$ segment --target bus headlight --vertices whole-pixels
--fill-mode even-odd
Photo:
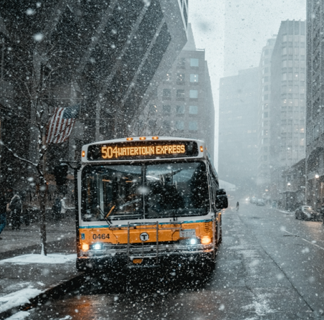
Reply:
[[[184,239],[179,241],[179,244],[182,245],[195,245],[200,244],[200,239],[194,238],[190,238],[188,239]]]
[[[92,245],[91,248],[91,249],[96,250],[102,250],[103,246],[102,243],[96,243]]]

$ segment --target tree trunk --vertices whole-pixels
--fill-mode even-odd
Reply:
[[[47,253],[46,233],[46,183],[42,182],[40,186],[40,195],[39,199],[40,203],[40,231],[42,250],[42,252],[46,257]]]

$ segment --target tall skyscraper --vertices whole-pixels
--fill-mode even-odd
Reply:
[[[259,68],[260,74],[260,98],[258,114],[258,150],[257,183],[260,192],[268,192],[265,190],[269,190],[270,178],[270,150],[269,146],[270,142],[270,107],[271,73],[271,58],[273,49],[275,42],[275,38],[267,40],[266,46],[262,50]]]
[[[215,113],[207,62],[205,59],[205,51],[196,48],[190,24],[188,30],[188,41],[158,87],[148,104],[145,111],[141,116],[142,121],[137,121],[134,127],[134,134],[147,134],[172,136],[202,139],[206,142],[209,154],[213,160],[214,156],[214,139]]]
[[[270,109],[270,155],[271,177],[271,194],[273,199],[278,199],[280,192],[280,179],[282,171],[288,168],[302,159],[305,155],[305,120],[306,106],[305,102],[306,86],[306,25],[305,21],[287,21],[281,23],[273,51],[271,62],[271,86]]]
[[[323,142],[324,134],[324,93],[323,89],[324,85],[324,50],[322,41],[324,29],[324,17],[323,15],[324,5],[323,1],[314,1],[308,0],[307,3],[307,103],[306,126],[306,172],[307,180],[306,184],[307,192],[307,203],[315,207],[320,206],[324,201],[324,146]]]
[[[240,70],[239,75],[221,78],[220,83],[219,118],[219,159],[218,168],[221,179],[241,187],[250,187],[254,189],[257,170],[257,126],[259,102],[259,68],[249,68],[251,69]]]

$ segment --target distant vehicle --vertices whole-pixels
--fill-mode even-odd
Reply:
[[[261,206],[265,206],[266,202],[265,204],[265,200],[261,199],[257,199],[256,204],[256,205]]]
[[[321,221],[322,219],[321,215],[320,213],[313,210],[311,206],[300,206],[295,212],[295,218],[297,219],[310,221]]]
[[[256,204],[257,200],[257,198],[256,197],[252,197],[251,199],[250,197],[250,203],[255,204]]]

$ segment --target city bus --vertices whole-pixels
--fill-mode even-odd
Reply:
[[[226,192],[219,188],[218,175],[211,161],[204,141],[191,139],[153,136],[155,137],[135,137],[103,141],[87,144],[82,147],[81,164],[76,174],[77,193],[77,269],[88,271],[110,268],[147,267],[158,267],[173,263],[182,264],[193,261],[202,265],[214,266],[218,246],[222,240],[222,210],[228,206]]]

